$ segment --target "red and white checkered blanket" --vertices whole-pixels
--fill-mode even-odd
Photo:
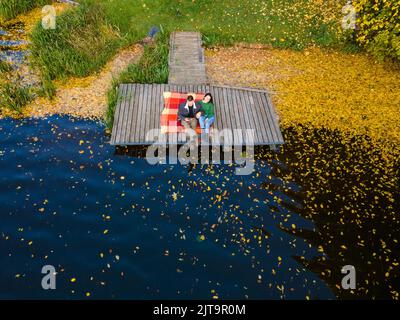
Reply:
[[[164,108],[161,114],[160,123],[161,129],[161,133],[175,133],[184,132],[184,128],[181,123],[178,119],[178,109],[180,104],[186,102],[187,96],[191,95],[195,98],[195,102],[200,101],[204,97],[204,93],[188,93],[168,92],[164,92]],[[201,130],[198,124],[197,130],[195,130],[199,133],[201,133]]]

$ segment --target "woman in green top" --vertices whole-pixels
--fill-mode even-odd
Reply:
[[[202,130],[202,132],[208,134],[210,126],[214,123],[215,119],[215,114],[213,100],[212,96],[210,93],[206,93],[203,99],[200,103],[202,107],[201,115],[199,119],[200,126]]]

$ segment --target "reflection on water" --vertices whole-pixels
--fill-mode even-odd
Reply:
[[[302,299],[307,298],[334,298],[332,291],[318,275],[299,264],[293,257],[301,256],[308,260],[328,258],[305,239],[287,232],[281,228],[314,230],[314,224],[297,213],[302,204],[301,187],[290,179],[283,179],[272,172],[273,159],[257,160],[255,173],[250,176],[235,176],[235,166],[196,166],[190,170],[184,166],[159,165],[151,166],[142,158],[117,155],[104,135],[104,127],[99,123],[63,117],[52,117],[47,119],[27,119],[22,122],[6,119],[0,121],[0,198],[1,202],[0,249],[0,298],[7,298],[171,298],[181,299],[204,298]],[[47,263],[57,268],[57,291],[41,290],[41,267]]]
[[[286,164],[285,168],[276,166],[273,171],[273,175],[289,179],[302,187],[301,193],[303,197],[299,198],[290,191],[290,196],[301,204],[302,208],[291,207],[287,209],[308,219],[312,219],[315,225],[315,229],[294,228],[280,227],[288,233],[306,239],[310,244],[326,254],[310,259],[297,255],[295,259],[326,281],[337,297],[345,299],[360,298],[399,299],[400,281],[399,276],[400,242],[400,225],[399,221],[400,207],[399,159],[394,159],[395,163],[385,163],[381,151],[374,148],[370,140],[366,136],[355,137],[346,143],[342,133],[325,130],[319,130],[304,128],[291,128],[284,131],[286,144],[277,159]],[[349,291],[341,289],[341,280],[343,276],[339,271],[343,265],[353,265],[357,272],[357,290]],[[268,190],[276,190],[276,186],[267,183]]]

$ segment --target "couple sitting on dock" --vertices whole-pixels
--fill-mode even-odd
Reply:
[[[202,100],[195,102],[193,95],[188,95],[186,102],[179,105],[178,112],[178,118],[187,133],[196,132],[198,122],[200,125],[202,137],[207,137],[209,133],[210,128],[213,124],[215,120],[215,113],[212,95],[210,93],[206,93]]]

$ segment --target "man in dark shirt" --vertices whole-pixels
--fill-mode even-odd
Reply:
[[[189,95],[186,102],[179,105],[178,114],[178,118],[181,122],[182,124],[185,128],[187,133],[191,133],[191,129],[195,131],[197,127],[198,118],[200,117],[202,108],[201,109],[201,104],[196,104],[192,95]]]

